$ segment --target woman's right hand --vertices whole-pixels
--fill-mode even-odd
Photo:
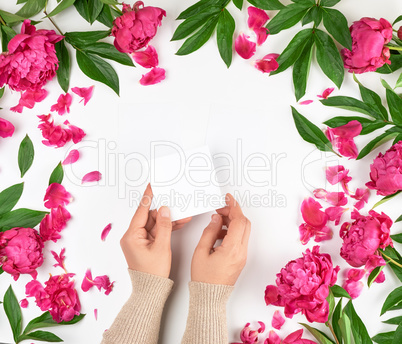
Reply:
[[[194,253],[191,266],[191,280],[193,281],[213,284],[230,285],[234,285],[246,263],[248,243],[250,234],[251,224],[249,220],[244,216],[239,205],[231,194],[226,194],[226,201],[227,207],[217,210],[217,214],[212,215],[211,221],[204,231]],[[224,238],[220,246],[214,248],[216,240]],[[223,224],[227,227],[227,231],[222,228]]]

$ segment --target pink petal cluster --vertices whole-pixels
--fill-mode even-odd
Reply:
[[[45,282],[45,288],[39,281],[33,280],[26,285],[26,293],[28,297],[35,297],[35,302],[42,311],[49,311],[54,321],[58,322],[65,321],[71,321],[75,316],[80,314],[81,307],[78,295],[76,290],[74,287],[74,280],[70,279],[75,275],[70,273],[55,276],[51,276],[47,282]]]
[[[308,249],[303,253],[303,257],[288,262],[281,272],[277,274],[276,285],[268,285],[265,292],[265,300],[267,305],[273,304],[274,305],[284,307],[284,312],[286,317],[291,318],[295,314],[300,312],[305,315],[309,322],[319,322],[324,323],[328,320],[329,310],[329,306],[326,299],[329,294],[329,287],[333,286],[337,279],[338,265],[334,269],[330,255],[319,252],[319,246],[314,246],[312,250]]]
[[[356,120],[353,120],[348,123],[342,126],[334,128],[328,128],[325,133],[327,137],[335,149],[343,156],[348,157],[351,159],[356,159],[358,155],[358,151],[353,139],[361,133],[362,129],[361,123]]]
[[[4,138],[9,137],[10,137],[13,135],[15,128],[13,124],[7,120],[6,119],[0,118],[0,137]]]
[[[399,141],[383,154],[381,153],[376,157],[370,167],[370,175],[371,181],[365,184],[370,189],[377,190],[378,195],[388,196],[402,190],[402,141]]]
[[[6,272],[12,275],[15,281],[19,278],[20,274],[29,274],[34,278],[38,277],[36,269],[42,265],[43,261],[43,254],[42,252],[44,245],[39,235],[35,229],[29,228],[14,228],[0,233],[0,267]]]
[[[264,342],[264,344],[318,344],[315,342],[307,339],[303,339],[302,337],[303,333],[303,329],[300,329],[290,334],[281,341],[280,337],[272,330],[269,332],[269,336],[268,337]]]
[[[312,237],[314,237],[314,241],[319,242],[331,239],[333,235],[332,230],[328,227],[326,225],[328,221],[328,215],[324,212],[320,210],[322,208],[321,204],[310,197],[302,202],[301,209],[302,216],[305,223],[301,224],[299,228],[300,239],[303,245],[307,244]]]
[[[342,226],[340,232],[340,237],[342,238],[343,242],[340,252],[341,257],[345,259],[352,267],[361,267],[371,262],[373,258],[379,257],[378,252],[379,248],[383,249],[389,245],[394,246],[390,237],[390,229],[393,223],[391,219],[384,213],[380,214],[371,209],[368,216],[362,216],[356,211],[352,213],[352,217],[356,220],[352,223],[345,222]]]
[[[256,43],[249,40],[249,36],[248,36],[243,33],[236,38],[235,43],[235,49],[238,54],[244,59],[249,59],[255,54],[256,48]]]
[[[93,93],[94,86],[92,86],[85,88],[86,87],[81,88],[77,87],[73,87],[71,90],[72,92],[76,94],[80,97],[82,97],[82,99],[80,101],[80,102],[84,101],[84,107],[92,97]]]
[[[255,65],[256,68],[260,71],[264,73],[269,73],[278,69],[279,65],[277,61],[276,61],[280,54],[276,54],[272,53],[263,57],[262,59],[256,60]]]
[[[76,162],[79,159],[80,155],[79,151],[75,149],[74,149],[69,152],[69,153],[62,163],[62,165],[72,164]]]
[[[71,217],[70,213],[62,205],[58,205],[60,206],[51,209],[51,212],[44,217],[40,224],[40,228],[39,229],[41,238],[44,242],[50,240],[57,242],[57,240],[61,238],[60,232],[66,227],[68,221]]]
[[[65,95],[63,94],[60,95],[57,101],[57,103],[51,106],[51,111],[58,111],[56,112],[60,115],[64,115],[67,111],[68,114],[70,111],[70,107],[72,102],[72,98],[71,94],[67,93]]]
[[[346,205],[348,201],[346,197],[344,192],[329,192],[321,188],[322,189],[317,189],[313,191],[314,196],[318,199],[323,199],[334,206],[342,206]]]
[[[392,25],[386,20],[382,18],[379,20],[372,18],[365,17],[355,22],[350,28],[353,43],[352,44],[352,51],[346,49],[342,49],[341,53],[344,60],[344,66],[349,69],[349,72],[353,72],[357,74],[374,71],[385,64],[390,64],[390,51],[385,45],[391,41],[393,32]]]
[[[50,80],[54,77],[58,68],[58,61],[55,49],[54,44],[63,39],[63,36],[58,35],[52,30],[36,30],[35,26],[31,25],[31,21],[27,19],[23,23],[21,29],[21,33],[13,37],[8,44],[8,52],[0,54],[0,88],[6,83],[13,90],[17,91],[36,90],[41,88]]]
[[[100,292],[102,288],[105,290],[105,295],[109,295],[113,288],[113,286],[114,282],[110,282],[108,275],[98,276],[93,279],[92,275],[91,270],[88,269],[83,280],[81,285],[81,289],[85,292],[89,291],[93,286],[97,287]]]
[[[68,204],[71,202],[72,198],[70,193],[66,191],[66,189],[61,184],[55,183],[53,183],[48,186],[44,198],[44,202],[45,207],[49,209],[54,208],[58,208],[59,206],[63,206]]]
[[[67,120],[61,125],[55,125],[53,120],[50,115],[39,115],[38,117],[41,121],[38,127],[42,132],[42,135],[45,140],[41,142],[47,146],[62,147],[71,140],[75,143],[80,142],[86,134],[83,130],[71,124]]]
[[[161,22],[166,13],[163,9],[149,6],[144,7],[143,1],[137,1],[132,8],[128,5],[123,3],[123,15],[115,19],[113,28],[112,29],[112,34],[115,38],[114,43],[115,47],[121,52],[126,53],[131,53],[140,49],[146,46],[150,40],[154,37],[157,32],[157,28],[161,25]]]
[[[341,165],[337,165],[335,166],[331,166],[326,169],[326,178],[328,182],[332,185],[336,185],[336,184],[340,183],[345,193],[349,195],[348,183],[353,179],[348,175],[349,171],[349,170],[345,169],[345,167]]]
[[[264,27],[265,23],[269,20],[269,17],[265,11],[255,7],[251,6],[249,7],[248,8],[248,13],[249,17],[248,20],[248,27],[252,30],[254,31],[257,36],[257,44],[259,45],[263,44],[266,40],[268,36],[268,30]]]
[[[22,92],[19,102],[16,106],[10,108],[10,110],[15,112],[22,113],[24,107],[31,109],[34,107],[35,103],[43,101],[46,97],[47,97],[48,93],[45,89],[41,88],[41,89],[30,90],[26,90],[23,94]]]

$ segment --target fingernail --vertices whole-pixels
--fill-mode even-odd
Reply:
[[[211,223],[218,223],[220,219],[219,215],[215,214],[213,214],[211,218]]]
[[[162,207],[161,207],[160,211],[161,217],[165,217],[170,218],[170,211],[168,207],[164,206]]]

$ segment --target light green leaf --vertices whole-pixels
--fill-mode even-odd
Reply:
[[[115,0],[100,0],[101,2],[107,5],[117,5],[120,3]]]
[[[12,228],[17,227],[29,228],[33,228],[40,223],[44,216],[49,213],[46,212],[33,210],[24,208],[13,210],[4,214],[0,218],[0,231],[5,231]]]
[[[402,316],[396,316],[398,317],[391,318],[387,320],[383,321],[383,323],[394,325],[399,325],[402,321]]]
[[[327,7],[331,7],[340,2],[340,0],[321,0],[321,6]]]
[[[381,78],[381,82],[384,88],[391,90],[393,90],[393,88],[389,85],[387,81]]]
[[[11,24],[15,24],[24,20],[25,18],[16,14],[11,13],[3,10],[0,10],[0,15],[5,22],[11,26],[14,26]]]
[[[63,342],[63,340],[54,334],[50,332],[38,330],[38,331],[31,332],[27,334],[23,335],[19,338],[20,341],[29,339],[32,340],[36,340],[50,342]]]
[[[229,12],[225,9],[220,13],[217,28],[217,42],[220,55],[223,60],[229,69],[232,61],[232,56],[233,36],[235,28],[235,22],[233,18]]]
[[[364,324],[356,312],[353,305],[352,301],[349,301],[345,307],[344,310],[345,313],[348,317],[350,319],[353,336],[355,343],[368,344],[372,344],[372,341],[370,337]]]
[[[343,288],[337,285],[333,285],[330,289],[334,296],[339,298],[340,297],[344,297],[350,299],[351,299],[351,297],[347,291]]]
[[[401,73],[396,83],[395,89],[396,88],[402,87],[402,73]]]
[[[202,0],[187,8],[185,11],[181,12],[177,19],[178,20],[186,19],[199,13],[203,11],[211,6],[217,6],[223,8],[228,4],[230,0]]]
[[[328,336],[321,331],[310,326],[304,323],[300,323],[300,325],[304,326],[318,341],[321,344],[335,344],[335,342],[331,340]]]
[[[106,30],[108,31],[98,31],[76,32],[66,32],[65,35],[65,40],[73,46],[81,48],[89,44],[95,43],[99,40],[104,38],[110,35],[111,30]]]
[[[48,310],[47,312],[45,312],[40,316],[36,318],[35,318],[29,322],[24,330],[23,334],[26,334],[32,331],[40,328],[44,328],[57,326],[62,325],[71,325],[77,323],[82,320],[85,316],[85,314],[76,315],[71,321],[67,322],[63,321],[59,323],[53,320],[52,316],[50,314]]]
[[[389,118],[388,113],[386,109],[382,104],[381,98],[378,94],[371,90],[365,87],[359,83],[359,87],[363,102],[374,110],[377,119],[382,120],[388,121]],[[371,115],[374,115],[374,112],[372,112]]]
[[[373,150],[381,145],[386,142],[390,140],[395,136],[397,135],[397,132],[396,132],[392,130],[393,128],[386,130],[386,132],[382,134],[375,138],[366,145],[360,152],[357,158],[357,160],[359,160],[366,156],[368,154]]]
[[[22,195],[24,183],[19,183],[21,184],[16,184],[4,190],[0,193],[0,216],[12,210]]]
[[[14,341],[17,342],[22,330],[22,315],[20,306],[12,288],[11,284],[4,296],[3,303],[4,309],[12,330]]]
[[[74,4],[75,0],[62,0],[57,7],[46,16],[47,17],[51,17],[61,12]]]
[[[332,327],[334,331],[337,340],[338,339],[339,344],[340,343],[342,343],[342,333],[341,328],[339,324],[340,319],[342,312],[342,300],[341,298],[338,302],[337,306],[336,306],[332,316]]]
[[[344,344],[352,344],[352,337],[351,339],[352,334],[351,327],[351,323],[349,317],[346,315],[344,311],[343,311],[339,320],[339,324],[341,331]]]
[[[21,174],[21,178],[22,178],[32,165],[34,158],[34,148],[32,142],[27,134],[24,139],[22,141],[19,148],[18,157],[18,163]]]
[[[390,332],[380,333],[373,337],[372,340],[377,343],[380,344],[392,344],[393,339],[395,332],[396,331],[394,331]]]
[[[396,196],[400,193],[402,192],[400,191],[398,191],[395,193],[384,197],[374,205],[372,209],[373,209],[386,202],[390,200]]]

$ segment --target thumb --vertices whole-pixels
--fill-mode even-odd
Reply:
[[[170,246],[172,229],[172,223],[170,217],[170,211],[168,207],[164,206],[162,206],[158,211],[156,218],[155,231],[155,242],[161,244]]]

